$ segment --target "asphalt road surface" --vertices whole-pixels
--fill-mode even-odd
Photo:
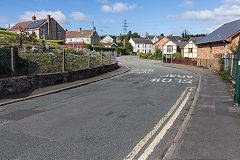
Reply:
[[[165,67],[158,63],[152,61],[136,59],[137,57],[126,56],[119,58],[120,63],[130,67],[131,71],[125,74],[116,77],[73,89],[4,106],[0,108],[0,159],[35,160],[49,160],[53,159],[62,160],[136,160],[152,160],[161,159],[171,142],[181,124],[189,106],[194,96],[198,81],[198,76],[194,73],[178,69]]]

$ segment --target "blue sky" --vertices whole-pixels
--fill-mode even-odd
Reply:
[[[169,0],[1,0],[0,21],[0,26],[5,27],[10,23],[11,26],[19,22],[31,20],[32,15],[36,15],[37,19],[45,18],[47,14],[51,14],[63,27],[69,30],[76,30],[80,27],[83,29],[90,29],[93,21],[100,35],[110,34],[114,35],[118,35],[123,32],[122,27],[125,18],[128,24],[128,30],[139,33],[143,36],[147,32],[150,34],[159,34],[163,33],[167,35],[171,34],[180,35],[183,30],[186,29],[192,34],[205,33],[209,33],[218,27],[223,24],[240,18],[240,0]]]

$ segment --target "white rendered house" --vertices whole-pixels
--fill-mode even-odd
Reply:
[[[151,40],[142,38],[131,38],[129,41],[131,44],[133,48],[133,52],[138,53],[142,52],[143,53],[152,53],[152,44],[153,44]]]
[[[114,39],[113,41],[113,38],[108,35],[106,36],[99,42],[104,43],[113,43]]]

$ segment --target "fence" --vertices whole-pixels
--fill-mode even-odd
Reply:
[[[226,55],[222,56],[222,57],[224,61],[224,69],[227,70],[229,69],[230,70],[230,74],[232,78],[236,79],[237,65],[238,62],[237,61],[238,55]]]
[[[84,50],[76,50],[68,48],[64,48],[44,49],[40,48],[30,47],[29,48],[19,49],[0,49],[0,78],[5,78],[15,76],[34,75],[44,73],[52,73],[59,72],[72,71],[84,69],[89,68],[94,68],[100,66],[111,64],[116,62],[116,52],[100,52]]]

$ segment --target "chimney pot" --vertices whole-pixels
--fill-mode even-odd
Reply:
[[[65,31],[68,31],[68,29],[65,29]]]
[[[34,16],[36,15],[32,16],[32,21],[35,21],[36,20],[36,16]]]
[[[78,32],[82,31],[81,30],[81,28],[78,28]]]

